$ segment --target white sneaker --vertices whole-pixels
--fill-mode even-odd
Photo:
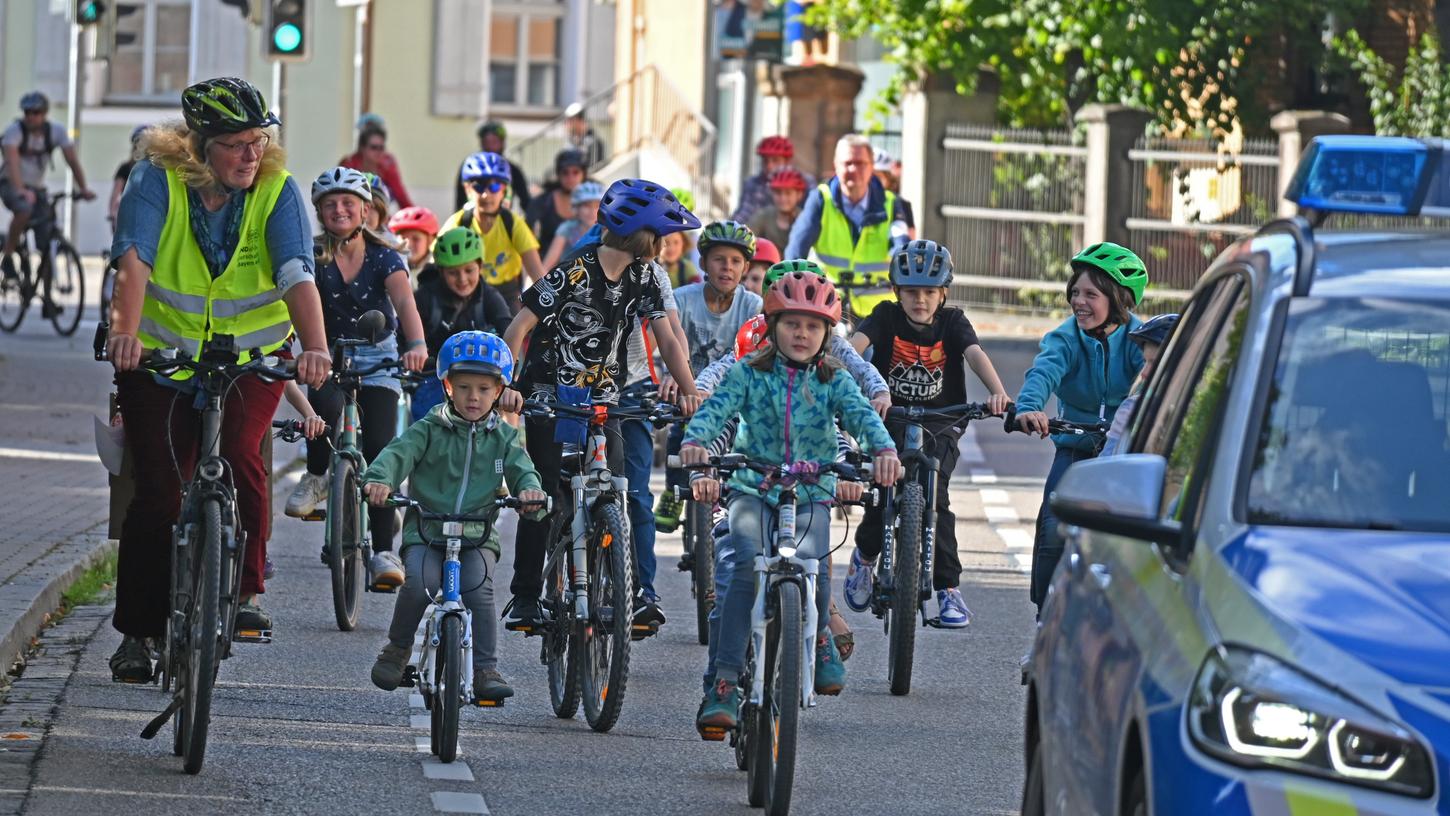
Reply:
[[[967,628],[972,618],[972,613],[965,603],[960,591],[955,588],[937,591],[937,598],[939,606],[939,624],[942,628],[953,629]]]
[[[318,505],[326,503],[330,490],[328,475],[314,475],[309,472],[303,474],[298,484],[287,500],[284,512],[288,517],[304,517],[314,512]]]
[[[871,599],[875,591],[874,572],[874,561],[866,562],[860,557],[859,550],[853,550],[849,563],[848,570],[844,585],[844,599],[848,607],[856,612],[862,612],[870,607]]]
[[[376,552],[372,557],[370,567],[374,586],[398,587],[405,582],[405,574],[402,562],[394,552],[390,551]]]

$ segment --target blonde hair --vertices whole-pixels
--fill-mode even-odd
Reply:
[[[782,312],[769,316],[766,337],[769,341],[746,358],[746,363],[754,369],[765,372],[773,371],[775,358],[778,353],[775,340],[777,325]],[[842,366],[840,362],[826,352],[830,344],[831,328],[828,323],[827,331],[822,343],[822,347],[814,364],[818,380],[822,383],[829,383]],[[812,314],[826,323],[825,319]]]
[[[335,260],[337,251],[343,244],[343,240],[324,230],[320,235],[314,237],[314,254],[316,266],[321,266],[329,264]],[[363,226],[359,231],[365,241],[391,249],[396,249],[385,237]]]
[[[164,170],[175,171],[183,184],[195,191],[225,189],[207,162],[205,152],[209,137],[189,130],[180,119],[148,128],[142,133],[138,154]],[[278,129],[274,126],[262,130],[271,140],[262,155],[258,172],[253,185],[285,171],[286,152],[278,143]]]
[[[618,235],[607,228],[603,230],[602,244],[607,247],[625,252],[636,258],[643,257],[647,255],[658,256],[663,240],[661,236],[650,230],[642,229],[625,236]]]

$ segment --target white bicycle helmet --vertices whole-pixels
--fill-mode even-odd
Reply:
[[[314,180],[311,189],[311,198],[315,207],[321,198],[332,193],[345,192],[355,195],[365,203],[371,203],[373,194],[368,178],[360,171],[344,167],[336,167],[325,171]]]

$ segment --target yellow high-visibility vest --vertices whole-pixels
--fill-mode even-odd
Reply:
[[[886,221],[863,228],[853,244],[850,222],[835,202],[828,184],[819,184],[823,204],[818,238],[811,252],[833,284],[851,284],[849,297],[844,298],[858,320],[867,317],[880,302],[896,299],[890,287],[891,230],[896,208],[896,195],[885,190]]]

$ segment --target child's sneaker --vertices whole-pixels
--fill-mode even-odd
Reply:
[[[396,588],[404,583],[405,579],[404,567],[397,554],[390,550],[377,552],[371,558],[370,568],[373,576],[372,580],[375,586]]]
[[[862,560],[858,549],[853,551],[849,564],[844,586],[844,600],[849,608],[857,612],[864,612],[869,608],[874,589],[874,561],[868,562]]]
[[[474,680],[474,696],[476,700],[495,703],[500,702],[514,695],[514,691],[497,670],[484,670],[476,673]]]
[[[703,738],[707,731],[727,731],[735,728],[737,720],[737,711],[742,696],[738,684],[724,680],[718,680],[713,687],[705,693],[697,717],[697,727]]]
[[[818,635],[815,658],[814,689],[817,694],[838,696],[844,687],[846,672],[833,638],[827,634]]]
[[[939,607],[939,626],[948,629],[959,629],[968,627],[972,617],[972,613],[965,603],[960,591],[956,588],[937,591],[937,599]]]
[[[385,691],[392,691],[398,688],[401,683],[405,672],[410,651],[407,647],[397,647],[390,643],[385,645],[371,670],[371,679],[375,686]]]
[[[657,502],[654,514],[657,531],[668,533],[674,531],[678,528],[683,508],[683,501],[674,496],[672,491],[667,490],[662,492]]]
[[[313,513],[319,504],[326,503],[330,490],[327,474],[318,475],[310,473],[304,473],[288,499],[284,511],[286,515],[301,518]]]

